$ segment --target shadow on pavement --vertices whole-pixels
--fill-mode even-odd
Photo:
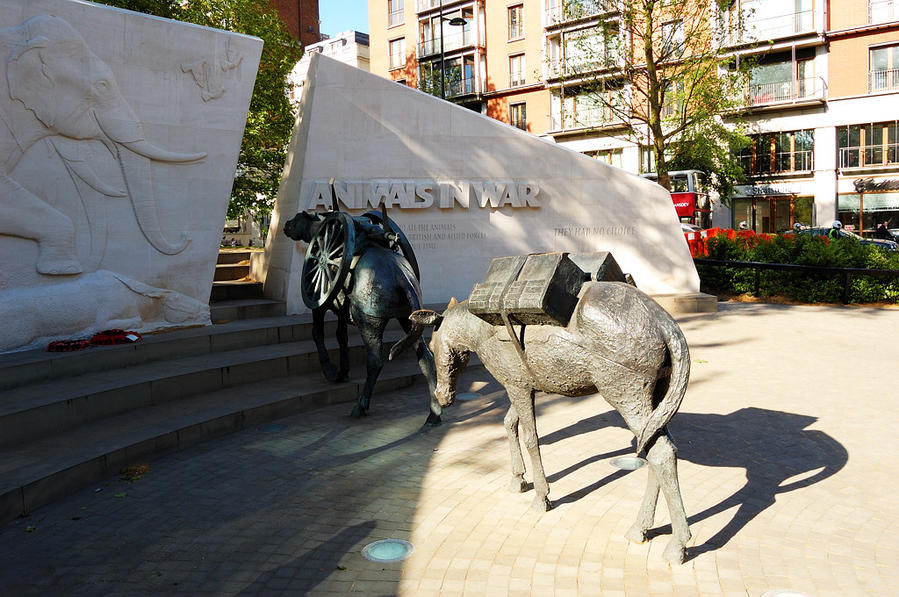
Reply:
[[[737,511],[728,523],[703,544],[690,549],[689,558],[722,547],[753,519],[774,503],[777,495],[804,488],[828,478],[843,468],[848,460],[848,452],[838,441],[821,431],[805,429],[818,419],[810,416],[750,407],[726,415],[683,413],[676,415],[669,426],[672,437],[679,450],[678,459],[709,467],[743,468],[746,472],[746,484],[730,496],[714,506],[690,515],[689,495],[685,495],[689,523],[694,524],[735,507]],[[541,444],[548,444],[607,427],[624,427],[623,420],[614,410],[583,419],[541,438]],[[556,504],[571,503],[620,478],[626,473],[616,472],[557,500]],[[588,458],[564,470],[551,473],[547,480],[555,481],[590,463],[603,459],[634,453],[631,447]],[[671,533],[670,524],[650,531],[650,536]]]

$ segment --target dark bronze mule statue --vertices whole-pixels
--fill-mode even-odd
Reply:
[[[619,412],[637,439],[637,454],[645,453],[650,467],[647,488],[637,520],[625,536],[637,542],[644,542],[653,521],[660,488],[665,497],[672,522],[673,536],[663,554],[669,562],[683,563],[686,543],[691,537],[680,492],[677,471],[676,450],[665,427],[680,406],[689,378],[690,363],[688,347],[679,326],[661,306],[631,285],[617,282],[585,282],[568,326],[526,325],[523,341],[523,360],[504,326],[493,325],[470,313],[466,302],[452,302],[442,315],[430,310],[415,311],[411,317],[417,329],[436,324],[431,341],[437,368],[436,398],[443,407],[455,401],[456,383],[474,351],[487,369],[506,389],[511,405],[504,421],[512,453],[512,491],[521,492],[527,488],[523,477],[525,470],[519,443],[519,426],[531,461],[536,496],[532,506],[541,511],[550,509],[549,488],[541,460],[533,406],[536,390],[575,397],[598,393]]]
[[[419,336],[408,341],[408,334],[414,328],[409,319],[410,313],[421,308],[421,293],[414,256],[413,263],[397,250],[400,246],[411,254],[411,249],[400,231],[378,225],[389,220],[374,212],[357,217],[335,211],[324,215],[301,212],[284,224],[284,232],[290,239],[311,243],[304,267],[302,286],[304,302],[311,308],[313,317],[313,338],[324,375],[330,381],[347,381],[349,372],[347,325],[351,322],[357,327],[367,350],[366,380],[351,415],[360,418],[368,413],[375,384],[383,366],[383,334],[390,320],[396,318],[407,335],[390,354],[392,358],[402,349],[416,342],[418,365],[428,382],[430,394],[430,412],[425,424],[432,426],[439,425],[441,410],[435,395],[436,375],[432,353]],[[332,363],[324,343],[324,317],[329,310],[337,316],[336,334],[339,347],[339,368]]]

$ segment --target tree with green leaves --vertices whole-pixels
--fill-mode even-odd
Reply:
[[[101,3],[173,19],[254,36],[261,38],[264,44],[245,128],[228,210],[228,218],[235,219],[248,211],[260,218],[270,213],[276,197],[288,145],[294,122],[294,116],[288,100],[288,75],[302,54],[302,46],[288,31],[268,0],[97,0]]]
[[[728,17],[729,3],[723,0],[633,0],[617,3],[617,11],[604,10],[608,0],[564,0],[561,8],[568,17],[596,15],[585,28],[561,33],[553,68],[561,82],[562,117],[575,118],[578,126],[606,124],[603,134],[618,137],[649,150],[659,184],[670,189],[669,171],[681,169],[700,169],[712,175],[710,182],[725,199],[743,174],[734,152],[749,142],[739,121],[747,61],[738,67],[727,47],[735,32],[730,24],[742,21]],[[577,114],[588,115],[589,123],[577,122]],[[721,117],[727,115],[727,126]]]

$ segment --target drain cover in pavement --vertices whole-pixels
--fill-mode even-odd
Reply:
[[[373,542],[365,546],[362,550],[362,556],[371,561],[380,562],[393,562],[406,559],[413,551],[413,545],[407,541],[396,539],[386,539]]]
[[[622,470],[635,470],[641,467],[646,463],[645,459],[638,457],[621,457],[611,460],[611,465]]]

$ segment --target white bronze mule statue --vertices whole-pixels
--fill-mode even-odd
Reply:
[[[677,474],[676,451],[665,427],[680,406],[688,382],[690,365],[688,347],[679,326],[663,308],[632,285],[616,282],[586,282],[578,296],[578,303],[567,327],[544,325],[525,326],[524,338],[524,361],[519,355],[505,327],[491,325],[468,311],[467,301],[457,304],[453,298],[443,315],[422,309],[409,316],[418,327],[436,325],[431,342],[437,369],[437,398],[442,407],[454,403],[457,380],[466,366],[471,352],[476,352],[486,368],[506,389],[511,405],[504,421],[510,443],[512,462],[512,491],[525,491],[524,466],[518,438],[520,424],[532,465],[536,495],[533,508],[543,511],[550,509],[549,489],[540,456],[534,406],[535,391],[541,391],[575,397],[599,392],[620,414],[637,439],[637,454],[645,452],[650,467],[646,492],[636,522],[626,534],[628,539],[643,543],[653,522],[659,490],[665,495],[672,522],[673,536],[663,553],[666,561],[683,563],[686,543],[691,537],[682,501]]]

